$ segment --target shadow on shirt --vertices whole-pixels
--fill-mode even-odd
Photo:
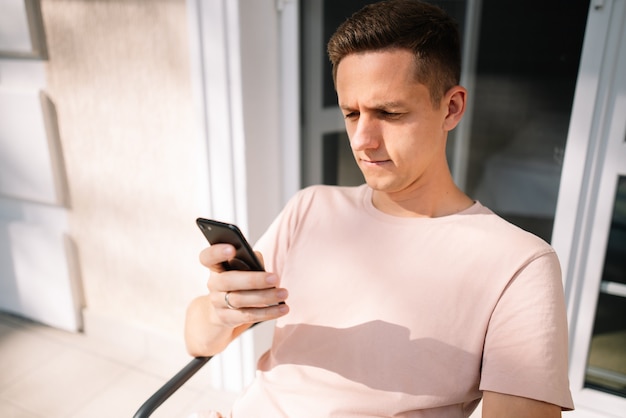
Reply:
[[[338,328],[301,324],[288,325],[276,328],[274,344],[270,352],[259,363],[259,370],[268,371],[283,365],[298,365],[324,369],[350,380],[378,390],[407,393],[413,395],[425,395],[442,396],[463,399],[467,399],[468,394],[478,394],[481,356],[432,338],[410,339],[409,328],[378,320],[347,328]]]

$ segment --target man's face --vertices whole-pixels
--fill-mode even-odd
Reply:
[[[448,110],[444,99],[438,109],[434,107],[427,87],[415,80],[414,56],[410,51],[398,49],[393,50],[368,52],[348,55],[341,60],[337,68],[336,83],[339,105],[345,118],[345,123],[354,156],[369,186],[376,191],[402,196],[406,193],[410,194],[431,182],[435,182],[443,169],[447,170],[445,155],[446,134],[449,129],[444,123]]]

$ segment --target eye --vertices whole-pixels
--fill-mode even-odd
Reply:
[[[402,115],[402,113],[386,111],[387,110],[380,110],[378,113],[380,118],[384,119],[391,120],[399,119]]]
[[[344,114],[344,119],[350,120],[353,119],[357,118],[359,115],[359,113],[357,112],[349,112]]]

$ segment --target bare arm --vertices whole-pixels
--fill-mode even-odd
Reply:
[[[289,309],[286,304],[276,305],[280,302],[284,302],[287,296],[287,290],[278,287],[279,283],[278,277],[274,274],[266,272],[236,271],[224,271],[220,263],[234,257],[235,251],[231,245],[221,244],[204,249],[200,255],[200,262],[212,271],[207,285],[209,293],[193,300],[187,310],[185,328],[185,339],[188,352],[193,356],[208,356],[217,354],[226,348],[229,343],[254,323],[277,318],[286,314]],[[224,297],[229,291],[229,302],[238,309],[228,308]]]
[[[536,400],[494,392],[484,391],[483,396],[482,418],[557,418],[561,417],[561,409],[559,406]]]

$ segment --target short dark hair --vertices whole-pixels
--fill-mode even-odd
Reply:
[[[419,82],[425,84],[429,89],[432,102],[437,105],[448,90],[460,82],[461,52],[459,31],[457,23],[439,7],[416,0],[388,0],[365,6],[340,25],[328,42],[327,49],[333,68],[333,78],[336,82],[336,74],[338,65],[345,56],[356,53],[389,49],[408,49],[416,55],[416,77]]]

